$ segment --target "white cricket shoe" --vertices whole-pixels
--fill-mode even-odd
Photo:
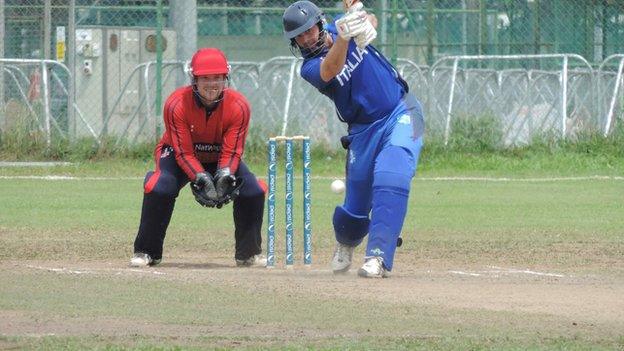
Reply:
[[[142,267],[153,266],[158,264],[162,261],[160,259],[156,260],[152,259],[150,255],[145,253],[142,253],[138,252],[137,254],[136,252],[130,262],[130,266],[133,267]]]
[[[236,263],[237,267],[241,267],[260,266],[266,266],[267,264],[267,259],[264,255],[258,254],[259,255],[254,255],[249,258],[242,260],[236,259]]]
[[[350,246],[336,242],[335,250],[331,265],[334,274],[338,274],[347,272],[351,266],[353,253],[355,248],[354,246]]]
[[[363,266],[358,270],[358,274],[360,277],[371,278],[384,278],[389,276],[388,271],[384,268],[383,263],[383,258],[376,256],[365,257],[365,262]]]

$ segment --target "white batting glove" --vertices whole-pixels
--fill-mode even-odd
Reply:
[[[364,9],[364,6],[362,2],[361,1],[349,6],[347,10],[347,13],[353,13]]]
[[[363,49],[373,41],[377,36],[377,32],[373,25],[367,19],[365,27],[363,32],[355,37],[354,40],[358,48]]]
[[[364,23],[364,28],[362,32],[354,38],[356,45],[361,49],[365,48],[369,44],[375,39],[377,35],[377,31],[367,18],[365,25]],[[364,7],[363,2],[359,1],[354,4],[349,6],[347,13],[355,13],[359,11],[363,11]]]
[[[366,23],[370,24],[367,19],[367,13],[362,10],[353,12],[349,12],[343,17],[336,21],[336,26],[338,33],[343,39],[348,40],[351,38],[355,37],[362,33],[366,30]]]

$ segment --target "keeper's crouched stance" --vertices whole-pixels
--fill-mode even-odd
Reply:
[[[250,120],[250,110],[248,102],[242,94],[228,87],[229,66],[224,54],[219,49],[207,48],[198,51],[191,60],[191,85],[178,89],[169,96],[164,107],[164,122],[166,129],[155,150],[155,170],[147,173],[144,183],[144,193],[140,225],[134,244],[134,255],[129,265],[138,267],[159,264],[162,258],[164,241],[177,196],[182,188],[189,183],[196,200],[203,206],[218,209],[232,201],[235,232],[235,259],[238,266],[265,265],[267,260],[261,255],[261,232],[265,194],[257,179],[241,159]]]

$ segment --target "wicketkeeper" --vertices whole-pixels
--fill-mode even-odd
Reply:
[[[195,53],[190,64],[191,85],[177,89],[167,99],[164,106],[164,124],[166,129],[155,150],[155,170],[147,172],[144,182],[144,193],[140,225],[134,244],[134,255],[129,265],[138,267],[159,264],[162,258],[164,239],[179,191],[189,182],[196,201],[203,206],[218,209],[232,201],[235,230],[235,258],[237,266],[266,265],[266,260],[261,254],[261,232],[265,194],[257,179],[241,159],[243,152],[250,119],[250,107],[246,97],[228,86],[230,67],[223,52],[215,48],[202,48]]]

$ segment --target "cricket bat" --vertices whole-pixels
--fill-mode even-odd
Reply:
[[[343,5],[345,9],[346,13],[347,12],[351,9],[351,7],[360,1],[358,0],[341,0],[343,1]]]

